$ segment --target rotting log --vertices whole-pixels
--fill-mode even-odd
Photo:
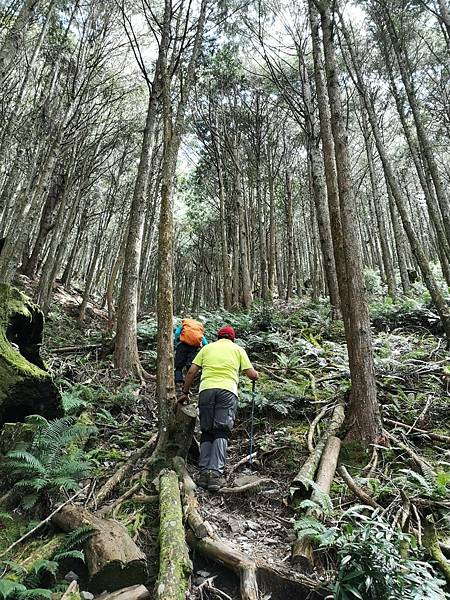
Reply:
[[[63,415],[60,395],[39,354],[42,339],[44,320],[43,314],[33,302],[18,290],[5,284],[0,284],[0,427],[3,423],[23,421],[25,417],[31,414],[39,414],[49,418],[56,418]]]
[[[318,519],[323,517],[323,513],[320,507],[320,493],[329,495],[336,469],[341,446],[341,440],[335,436],[330,436],[323,452],[316,480],[316,484],[317,488],[313,491],[311,499],[317,503],[317,508],[311,507],[307,509],[306,514]],[[311,570],[314,565],[314,542],[310,536],[305,536],[293,542],[291,559],[293,564],[301,567],[302,571],[307,572]]]
[[[182,516],[182,510],[178,476],[173,470],[164,470],[160,473],[159,482],[160,504],[160,531],[159,535],[160,549],[160,562],[158,580],[155,587],[155,599],[160,600],[184,600],[187,590],[189,573],[193,570],[186,542]]]
[[[99,518],[80,506],[68,505],[52,517],[52,522],[62,530],[68,533],[82,527],[91,527],[94,531],[93,535],[86,541],[84,547],[87,567],[89,574],[89,588],[92,592],[113,591],[133,585],[144,583],[147,573],[145,556],[130,537],[125,527],[121,524],[113,520]]]
[[[323,435],[312,452],[307,459],[295,477],[291,485],[291,496],[294,501],[306,498],[310,492],[310,484],[307,482],[313,480],[321,459],[322,454],[326,445],[328,438],[335,435],[343,424],[345,416],[344,409],[344,404],[338,403],[334,409],[327,431]]]
[[[143,585],[136,585],[130,587],[119,590],[110,594],[102,594],[97,598],[100,600],[147,600],[151,599],[151,595],[147,588]]]
[[[155,435],[150,438],[144,445],[131,455],[127,461],[104,483],[96,495],[94,499],[91,500],[90,507],[94,504],[100,506],[109,496],[114,490],[131,472],[135,464],[142,458],[150,454],[156,443],[157,436]]]
[[[242,600],[258,600],[259,596],[258,591],[258,585],[256,575],[257,564],[244,554],[224,542],[207,537],[200,540],[196,538],[193,532],[188,531],[186,535],[189,545],[196,551],[206,557],[210,558],[223,564],[232,570],[240,579],[240,590]]]
[[[173,461],[175,469],[182,483],[184,515],[189,525],[197,537],[201,539],[208,536],[208,530],[198,510],[198,502],[195,494],[196,486],[188,471],[184,460],[180,457],[174,457]]]

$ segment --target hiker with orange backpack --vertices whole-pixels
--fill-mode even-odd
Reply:
[[[200,349],[208,344],[208,342],[204,334],[204,325],[193,319],[187,318],[182,320],[181,324],[175,329],[174,336],[174,342],[176,346],[174,363],[175,369],[175,384],[181,386],[184,382],[183,368],[189,369],[193,361]]]

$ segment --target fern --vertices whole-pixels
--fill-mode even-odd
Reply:
[[[95,531],[92,527],[80,527],[69,534],[65,536],[62,542],[58,548],[53,558],[54,560],[58,560],[58,556],[65,553],[75,549],[79,548],[92,536]]]
[[[20,592],[18,596],[18,600],[40,600],[44,598],[51,600],[52,596],[52,591],[47,589],[37,588],[35,589],[27,590]]]
[[[62,552],[55,555],[54,559],[59,562],[63,560],[70,559],[78,559],[82,561],[84,561],[84,554],[82,551],[78,550],[69,550],[71,551]]]
[[[78,483],[89,475],[91,465],[84,452],[76,446],[94,432],[96,428],[77,423],[75,417],[67,416],[60,419],[49,421],[42,417],[33,415],[26,420],[37,427],[32,441],[26,444],[22,443],[18,447],[7,454],[2,468],[20,492],[22,497],[22,506],[26,509],[30,509],[44,496],[58,498],[62,493],[77,489]]]

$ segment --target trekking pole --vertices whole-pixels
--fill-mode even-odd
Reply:
[[[252,382],[252,399],[251,420],[250,442],[250,462],[249,460],[250,465],[252,465],[253,457],[252,459],[253,449],[254,425],[254,420],[255,398],[255,390],[256,382],[254,379]]]

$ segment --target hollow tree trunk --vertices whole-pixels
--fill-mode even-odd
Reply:
[[[4,284],[0,284],[0,423],[22,421],[25,416],[32,414],[41,414],[49,418],[55,418],[62,415],[60,396],[39,354],[39,349],[42,342],[42,338],[44,319],[40,309],[19,291]]]

